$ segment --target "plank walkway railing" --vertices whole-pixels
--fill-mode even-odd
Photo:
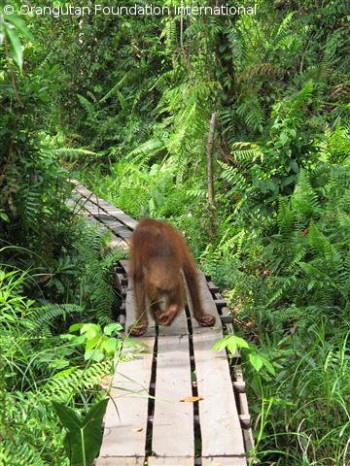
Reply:
[[[104,435],[99,457],[96,461],[96,466],[139,465],[157,466],[162,465],[172,466],[219,465],[247,466],[246,452],[253,447],[253,443],[245,387],[238,354],[230,359],[226,352],[214,352],[211,347],[225,333],[233,333],[232,322],[223,299],[215,285],[198,271],[202,302],[205,311],[216,316],[216,326],[210,329],[199,327],[186,306],[185,310],[170,327],[156,327],[153,321],[144,337],[137,339],[145,344],[146,351],[131,361],[119,363],[112,385],[112,391],[104,421]],[[100,222],[113,232],[112,246],[127,252],[130,237],[137,222],[121,210],[99,198],[78,182],[75,189],[78,201],[89,217]],[[115,273],[121,288],[124,301],[120,318],[126,329],[134,320],[135,311],[133,289],[127,278],[128,261],[124,260],[115,264]],[[193,402],[193,397],[201,397],[199,401]]]

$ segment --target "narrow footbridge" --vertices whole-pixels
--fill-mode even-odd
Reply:
[[[223,351],[214,353],[212,345],[225,334],[233,334],[232,320],[226,308],[226,304],[215,285],[203,273],[198,272],[202,302],[205,311],[216,316],[215,328],[200,328],[187,308],[170,327],[158,327],[151,323],[146,335],[138,339],[144,343],[146,351],[131,361],[119,363],[113,382],[113,388],[104,421],[104,435],[99,457],[96,461],[96,466],[139,465],[196,466],[247,465],[246,454],[253,446],[245,387],[238,354],[232,359]],[[101,199],[79,183],[75,189],[79,204],[91,218],[101,223],[113,233],[112,246],[126,252],[132,232],[137,222],[121,210]],[[127,329],[134,320],[134,296],[132,287],[127,278],[128,261],[122,260],[115,265],[115,275],[120,285],[123,301],[120,319]]]

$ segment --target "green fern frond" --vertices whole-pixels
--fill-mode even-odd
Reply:
[[[13,466],[20,466],[24,465],[37,466],[44,466],[48,463],[41,459],[35,445],[36,444],[30,444],[28,440],[23,438],[23,432],[20,438],[20,442],[13,439],[3,439],[0,448],[0,465]]]
[[[111,373],[113,363],[110,361],[105,361],[98,363],[93,363],[90,367],[82,369],[78,368],[73,368],[66,370],[60,372],[50,379],[41,391],[42,396],[46,399],[49,400],[65,401],[70,400],[75,393],[87,390],[99,390],[103,377]]]
[[[60,148],[52,148],[48,149],[48,152],[58,156],[63,156],[71,158],[77,158],[81,156],[92,156],[97,157],[98,155],[97,153],[90,150],[85,149],[81,148],[76,148],[62,147]]]
[[[33,329],[33,332],[37,330],[41,331],[43,327],[46,327],[53,323],[56,318],[61,317],[67,318],[66,317],[73,314],[82,314],[84,309],[80,306],[72,304],[49,304],[45,306],[32,312],[28,317],[28,321]]]
[[[236,80],[237,84],[244,84],[247,80],[251,80],[259,78],[262,79],[271,79],[271,77],[277,78],[282,76],[286,71],[272,63],[257,63],[259,64],[254,64],[249,67],[245,69],[237,76]]]
[[[93,115],[95,111],[95,105],[91,102],[85,97],[79,94],[77,94],[77,97],[80,103],[88,115]]]
[[[248,162],[253,162],[257,160],[263,160],[263,154],[259,146],[256,144],[245,142],[236,142],[232,144],[232,154],[235,161],[246,164]]]
[[[132,151],[127,155],[128,159],[136,163],[140,163],[142,165],[147,163],[149,159],[164,151],[166,148],[166,142],[158,138],[148,140]]]

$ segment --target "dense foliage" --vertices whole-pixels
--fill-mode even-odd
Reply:
[[[250,408],[253,415],[256,446],[252,455],[261,464],[343,466],[350,465],[350,355],[349,351],[350,283],[350,154],[349,136],[350,58],[350,24],[346,2],[339,0],[276,1],[258,0],[255,15],[118,16],[98,14],[81,16],[21,15],[21,1],[12,2],[18,14],[8,15],[0,9],[0,217],[1,227],[0,352],[0,464],[65,464],[62,431],[51,401],[68,404],[66,418],[81,412],[81,424],[89,409],[101,410],[104,400],[99,380],[113,369],[116,359],[100,349],[98,362],[88,358],[81,347],[91,333],[106,342],[112,330],[87,327],[79,338],[66,334],[74,321],[110,325],[115,297],[108,276],[114,257],[107,249],[108,238],[97,228],[86,224],[66,202],[71,195],[70,177],[80,178],[96,192],[138,218],[147,215],[169,220],[184,232],[202,266],[226,292],[239,332],[273,364],[276,376],[264,368],[257,372],[248,363],[245,370]],[[206,152],[214,158],[215,224],[210,223],[208,199]],[[214,111],[217,115],[213,151],[208,150],[209,122]],[[159,0],[152,3],[173,8],[180,0]],[[93,1],[76,1],[76,5],[94,7]],[[125,0],[124,6],[133,6],[135,1]]]

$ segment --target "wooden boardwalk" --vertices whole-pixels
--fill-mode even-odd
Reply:
[[[202,273],[198,272],[203,306],[205,311],[216,316],[215,328],[200,328],[187,307],[170,327],[157,327],[152,321],[146,334],[137,340],[144,343],[145,351],[133,360],[119,363],[113,382],[113,387],[104,422],[104,435],[99,457],[96,461],[96,466],[139,465],[157,466],[162,465],[172,466],[219,465],[247,466],[246,452],[253,447],[248,408],[239,355],[230,360],[225,352],[214,352],[211,346],[226,333],[233,333],[232,319],[228,314],[225,303],[217,289]],[[77,183],[76,190],[80,204],[90,217],[104,224],[113,234],[113,246],[127,252],[130,236],[137,223],[133,218],[96,196],[83,186]],[[124,299],[120,319],[127,329],[134,320],[134,295],[132,285],[127,278],[127,260],[116,263],[115,271]]]

